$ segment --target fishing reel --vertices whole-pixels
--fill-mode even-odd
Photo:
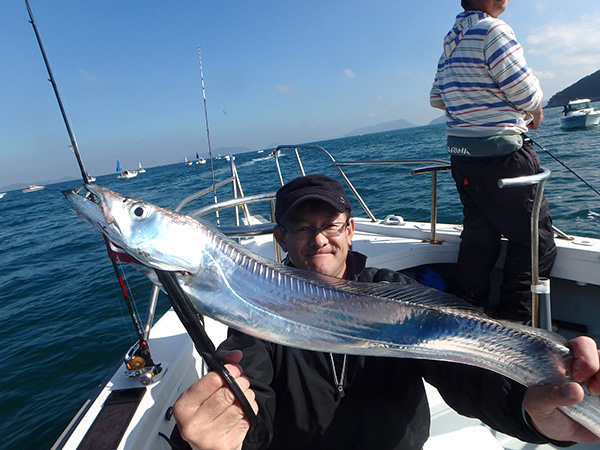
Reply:
[[[142,385],[147,386],[153,383],[156,375],[158,375],[162,370],[161,363],[155,364],[153,362],[146,342],[140,343],[139,341],[130,348],[124,357],[124,361],[127,369],[125,375],[130,378],[137,378]]]

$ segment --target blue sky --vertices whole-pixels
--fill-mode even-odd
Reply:
[[[85,164],[92,175],[113,172],[118,158],[124,167],[135,168],[140,161],[146,167],[177,162],[196,153],[208,154],[197,46],[201,44],[212,148],[241,146],[256,149],[343,136],[357,128],[402,118],[421,126],[441,115],[428,105],[428,96],[443,38],[460,9],[458,0],[401,1],[397,0],[217,1],[29,0]],[[24,0],[4,0],[0,6],[0,187],[19,182],[28,183],[79,175],[77,165],[69,147],[70,143],[28,18]],[[600,68],[600,10],[597,0],[515,0],[501,17],[512,26],[525,50],[528,63],[541,81],[546,98]]]

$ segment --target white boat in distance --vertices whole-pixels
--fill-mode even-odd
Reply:
[[[561,118],[561,125],[563,129],[569,129],[582,128],[599,125],[600,121],[600,111],[596,111],[591,105],[590,99],[576,99],[570,101],[564,106]]]
[[[111,442],[110,449],[131,450],[160,450],[169,448],[167,441],[174,427],[171,407],[181,393],[207,372],[207,368],[173,309],[168,310],[155,324],[153,319],[158,289],[150,295],[145,336],[155,365],[132,369],[122,362],[114,370],[109,381],[86,402],[69,426],[53,446],[51,450],[91,448],[100,440]],[[369,266],[401,270],[427,266],[442,271],[456,261],[462,226],[435,222],[436,205],[432,200],[430,221],[409,221],[397,214],[397,204],[386,203],[389,208],[380,218],[375,217],[348,177],[345,188],[359,203],[354,214],[355,228],[352,249],[369,256]],[[600,239],[569,236],[556,229],[557,256],[551,273],[553,322],[566,337],[585,334],[598,339],[600,327]],[[460,449],[465,450],[553,450],[555,446],[530,444],[492,430],[479,420],[460,416],[445,403],[435,388],[425,385],[431,414],[431,437],[424,450]],[[208,220],[214,212],[226,207],[237,208],[244,204],[244,224],[221,224],[220,230],[229,236],[240,238],[243,245],[260,256],[281,261],[284,255],[273,244],[273,224],[249,211],[257,201],[273,202],[275,192],[265,192],[251,196],[229,199],[195,210],[191,216]],[[315,146],[277,147],[264,163],[269,164],[280,156],[283,149],[305,152],[321,151],[334,168],[347,175],[342,169],[347,165],[360,165],[373,171],[373,177],[378,177],[377,166],[386,164],[386,178],[394,168],[399,175],[410,164],[420,164],[413,174],[424,174],[423,183],[433,183],[432,192],[439,172],[449,171],[449,163],[440,160],[352,161],[337,162],[326,150]],[[205,316],[205,330],[216,346],[226,337],[228,327]],[[501,266],[505,256],[501,256],[492,276],[493,291],[497,292],[502,276]],[[189,203],[212,190],[188,195],[177,207],[178,212]],[[136,343],[126,354],[123,360],[134,363],[139,348]],[[231,160],[231,179],[226,183],[241,184],[235,163]],[[297,174],[286,174],[286,182],[303,173],[300,159]],[[577,444],[571,449],[580,450],[593,448],[585,444]],[[331,170],[331,166],[317,168],[312,173],[322,173]]]
[[[137,172],[140,173],[145,173],[146,171],[146,169],[142,167],[141,162],[138,163],[138,168]]]
[[[135,177],[138,175],[138,171],[124,170],[117,175],[117,178],[122,179],[127,179]]]
[[[135,177],[138,175],[138,171],[134,170],[122,170],[120,164],[119,160],[117,160],[117,164],[116,171],[120,173],[117,176],[118,179],[127,179]]]
[[[188,157],[184,157],[185,159],[185,165],[190,166],[194,163],[186,158]]]
[[[22,190],[23,193],[33,192],[35,191],[42,190],[46,187],[45,186],[32,184],[27,188]]]

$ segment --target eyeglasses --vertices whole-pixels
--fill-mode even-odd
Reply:
[[[312,227],[306,226],[287,229],[280,225],[280,229],[285,233],[287,233],[299,239],[307,239],[311,238],[317,234],[320,233],[327,238],[340,236],[349,225],[349,221],[344,222],[335,222],[319,227]]]

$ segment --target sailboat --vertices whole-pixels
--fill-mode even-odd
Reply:
[[[196,164],[205,164],[206,162],[207,161],[203,158],[198,156],[200,155],[196,152]]]
[[[120,164],[119,160],[117,160],[117,164],[116,171],[120,173],[117,176],[117,178],[122,179],[126,179],[136,177],[138,173],[138,171],[133,170],[122,170]]]
[[[140,173],[145,173],[146,171],[147,170],[143,168],[141,164],[141,162],[138,163],[138,168],[137,172]]]
[[[188,160],[186,156],[185,159],[185,165],[189,166],[193,164],[193,162]]]

